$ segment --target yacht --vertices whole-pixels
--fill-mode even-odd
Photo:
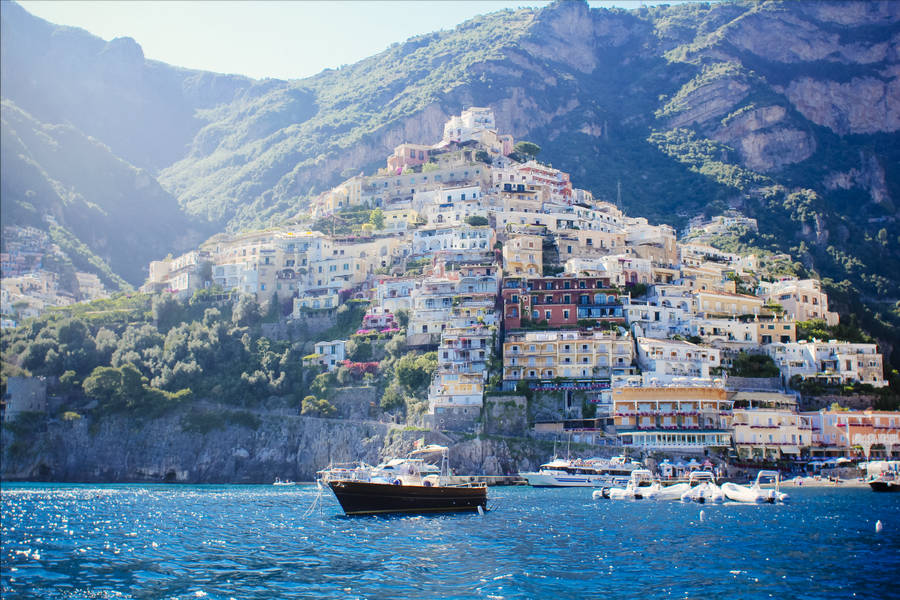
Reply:
[[[600,458],[580,459],[564,459],[556,458],[549,462],[541,465],[537,472],[520,472],[519,475],[527,480],[529,485],[536,487],[623,487],[627,485],[634,470],[642,467],[641,463],[620,456],[607,459]]]

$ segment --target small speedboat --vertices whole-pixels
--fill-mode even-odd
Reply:
[[[748,503],[767,503],[784,502],[788,499],[788,495],[780,491],[780,475],[778,471],[760,470],[757,475],[756,479],[752,485],[745,486],[728,482],[722,484],[721,489],[727,499],[737,502]],[[763,485],[774,481],[775,489],[762,489]]]
[[[613,499],[637,499],[650,498],[654,496],[659,487],[658,483],[654,482],[651,471],[645,469],[635,469],[631,474],[629,481],[624,488],[619,487],[603,488],[592,493],[592,499],[599,499],[604,498]]]
[[[714,503],[724,502],[725,497],[720,487],[716,485],[714,475],[708,471],[693,471],[689,477],[689,484],[690,488],[681,495],[681,502]]]
[[[278,486],[292,486],[296,485],[296,483],[290,480],[281,480],[280,478],[276,478],[273,484],[273,485]]]

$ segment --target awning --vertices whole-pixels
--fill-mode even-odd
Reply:
[[[792,454],[799,455],[800,451],[799,447],[795,446],[786,446],[781,448],[781,449],[782,454]]]

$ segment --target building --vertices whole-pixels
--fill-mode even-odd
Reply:
[[[767,302],[781,305],[787,315],[791,316],[796,321],[807,321],[813,319],[824,319],[828,326],[836,326],[839,321],[839,315],[828,310],[828,298],[826,293],[821,290],[821,281],[813,279],[798,280],[794,278],[773,283],[761,282],[758,293]]]
[[[542,254],[543,237],[535,235],[521,235],[512,235],[503,246],[502,254],[504,272],[510,275],[520,275],[539,276],[543,275],[542,266],[543,261]]]
[[[27,412],[47,412],[47,380],[42,377],[26,377],[12,376],[7,379],[7,386],[6,393],[3,398],[5,407],[3,414],[3,421],[13,421],[21,414]]]
[[[326,367],[327,371],[334,371],[346,358],[346,340],[337,340],[329,342],[325,341],[315,343],[315,357],[313,361]]]
[[[876,456],[882,457],[900,456],[900,412],[868,410],[862,411],[824,409],[819,411],[801,413],[811,426],[812,444],[811,452],[815,455],[848,456],[860,451],[867,459]]]
[[[643,450],[700,451],[710,448],[724,448],[731,445],[731,418],[732,404],[723,387],[619,387],[610,390],[617,433],[623,445]]]
[[[527,379],[577,378],[582,379],[601,378],[607,380],[616,374],[632,374],[634,358],[632,340],[628,334],[622,335],[608,331],[557,330],[553,331],[521,331],[507,334],[503,347],[503,379],[507,387],[514,388],[517,381]]]
[[[616,323],[625,323],[622,299],[617,291],[610,288],[608,279],[601,277],[581,277],[563,276],[559,277],[539,277],[535,278],[509,277],[503,281],[501,292],[503,306],[504,326],[507,331],[522,327],[524,322],[536,323],[544,322],[551,327],[573,327],[581,321]]]
[[[732,424],[734,445],[739,458],[743,460],[773,460],[796,457],[807,450],[812,443],[812,434],[809,422],[797,413],[797,399],[794,395],[777,392],[750,392],[740,391],[729,394],[733,404]]]
[[[863,383],[878,387],[885,387],[888,383],[883,377],[883,359],[875,344],[846,342],[833,340],[827,342],[816,340],[787,343],[774,342],[765,347],[766,352],[771,356],[780,369],[783,380],[788,381],[796,375],[805,380],[813,379],[828,385],[839,385],[855,383]]]
[[[695,290],[693,294],[696,313],[711,317],[724,317],[770,315],[769,311],[763,308],[764,301],[761,297],[711,290]]]
[[[686,377],[710,378],[711,370],[721,366],[721,354],[718,349],[695,344],[685,341],[673,339],[661,339],[640,337],[636,339],[638,365],[644,372],[645,376],[649,375],[651,381],[655,379],[662,383],[670,382],[673,378]]]

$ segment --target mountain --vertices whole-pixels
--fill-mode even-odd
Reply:
[[[107,145],[110,151],[155,177],[186,214],[216,229],[257,227],[295,217],[312,195],[359,171],[371,172],[399,142],[436,142],[445,119],[469,106],[491,106],[501,130],[541,145],[541,159],[571,173],[574,182],[606,200],[621,198],[626,212],[681,226],[693,215],[737,208],[758,219],[760,232],[718,242],[726,247],[792,253],[797,271],[823,276],[837,306],[878,336],[888,354],[900,336],[900,229],[897,225],[900,166],[900,4],[893,2],[768,2],[690,3],[630,9],[591,9],[585,2],[559,2],[540,9],[508,10],[472,19],[453,29],[417,36],[355,64],[298,81],[256,80],[180,69],[145,59],[132,40],[104,42],[82,31],[48,24],[9,2],[3,3],[2,95],[45,125],[68,125]]]

